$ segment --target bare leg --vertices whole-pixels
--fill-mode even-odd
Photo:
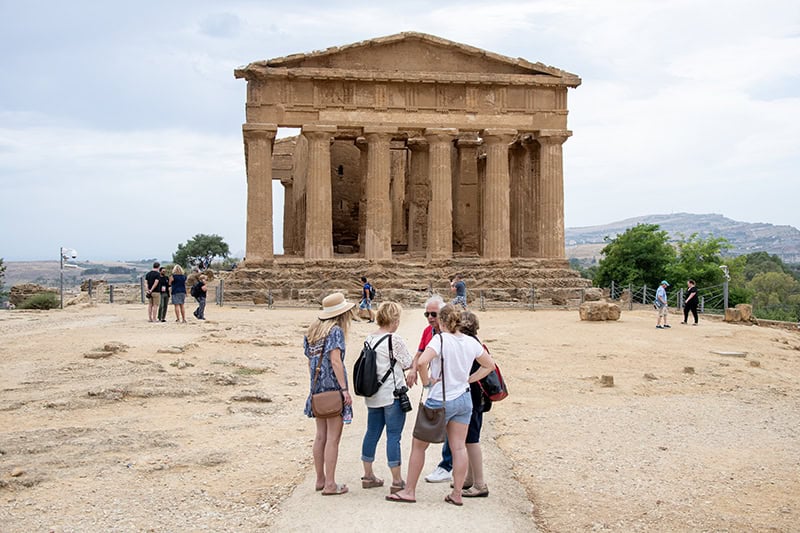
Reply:
[[[484,489],[486,486],[482,463],[482,452],[480,443],[470,443],[466,445],[467,454],[469,459],[469,470],[474,486],[479,489]]]
[[[462,502],[462,490],[468,467],[469,462],[465,442],[468,428],[468,424],[458,423],[451,420],[447,425],[448,441],[450,445],[453,458],[453,489],[450,495],[451,500],[458,503]]]
[[[316,434],[313,446],[313,455],[316,474],[316,481],[315,488],[319,490],[325,486],[324,451],[325,451],[327,438],[327,424],[326,419],[315,419],[316,425]]]
[[[325,487],[323,490],[329,492],[335,492],[338,488],[335,479],[335,475],[338,458],[338,450],[343,427],[343,418],[338,416],[323,420],[322,422],[327,424],[327,438],[324,447],[324,457]]]
[[[416,500],[415,494],[416,486],[423,468],[425,460],[425,453],[428,447],[429,443],[420,440],[412,437],[412,449],[409,461],[406,488],[397,492],[395,496],[399,498],[405,499]]]
[[[394,467],[389,467],[392,474],[392,482],[395,486],[399,486],[403,481],[402,479],[401,466]]]

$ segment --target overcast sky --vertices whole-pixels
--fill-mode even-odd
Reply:
[[[198,233],[220,234],[236,255],[244,252],[246,192],[242,136],[246,82],[233,77],[234,68],[255,61],[316,50],[405,31],[424,32],[505,55],[545,63],[579,75],[583,85],[569,93],[569,127],[574,133],[564,146],[566,227],[597,225],[640,215],[676,212],[719,213],[739,221],[800,225],[800,3],[795,0],[717,0],[623,1],[596,0],[385,2],[149,1],[135,2],[0,0],[0,257],[8,261],[58,259],[59,246],[77,248],[80,260],[169,259],[177,246]]]

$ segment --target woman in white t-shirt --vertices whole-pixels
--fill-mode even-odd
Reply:
[[[439,321],[443,331],[440,335],[435,335],[419,358],[418,369],[423,385],[430,388],[426,405],[432,408],[441,407],[443,394],[442,381],[442,358],[444,358],[444,404],[447,423],[447,437],[453,456],[453,479],[452,492],[445,497],[446,503],[462,506],[462,489],[468,466],[468,458],[465,444],[468,426],[472,412],[472,402],[469,383],[477,381],[489,374],[494,367],[494,362],[489,354],[477,340],[459,332],[461,311],[449,303],[439,311]],[[424,465],[425,455],[429,443],[413,437],[406,487],[397,493],[386,496],[386,500],[400,502],[416,502],[415,488]],[[475,373],[469,374],[474,360],[481,366]],[[429,380],[428,369],[432,378]]]
[[[386,378],[376,393],[364,399],[368,410],[367,429],[362,442],[361,458],[364,470],[362,480],[362,488],[383,487],[384,481],[375,476],[373,469],[377,445],[384,428],[386,428],[386,449],[388,465],[392,474],[391,492],[397,492],[405,486],[401,472],[401,435],[406,419],[406,411],[402,410],[401,395],[409,408],[404,370],[411,366],[412,357],[403,338],[396,334],[399,325],[402,309],[399,304],[392,302],[384,302],[379,307],[376,317],[379,329],[366,337],[366,342],[376,351],[376,363],[378,379]],[[395,363],[391,366],[390,347]],[[403,393],[394,395],[399,388]]]

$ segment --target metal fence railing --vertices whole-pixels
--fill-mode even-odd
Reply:
[[[608,289],[611,300],[627,301],[630,309],[634,304],[653,305],[658,286],[652,287],[646,285],[638,286],[619,284],[613,281]],[[698,289],[699,304],[698,309],[699,313],[724,314],[729,300],[729,285],[726,280],[722,284]],[[685,298],[685,289],[681,288],[677,290],[667,291],[667,302],[670,307],[682,309]]]

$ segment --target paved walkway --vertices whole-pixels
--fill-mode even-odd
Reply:
[[[454,532],[461,531],[515,531],[536,532],[532,516],[533,507],[520,484],[513,478],[508,462],[494,443],[491,415],[487,413],[483,431],[483,450],[486,475],[490,493],[488,498],[465,499],[464,507],[456,507],[443,502],[444,496],[450,492],[449,483],[430,484],[421,479],[417,489],[417,503],[409,504],[387,502],[383,499],[388,492],[391,476],[385,462],[385,432],[379,442],[375,467],[376,476],[388,481],[383,488],[362,489],[360,481],[362,470],[360,459],[361,444],[366,424],[366,411],[362,397],[354,399],[354,422],[344,428],[337,470],[337,481],[348,485],[350,492],[344,495],[323,497],[314,491],[315,476],[312,468],[306,479],[282,505],[271,529],[275,531],[400,531],[404,532],[435,531],[447,528]],[[403,436],[403,472],[405,476],[419,391],[416,387],[409,393],[415,408],[408,416]],[[429,447],[423,474],[430,472],[440,460],[441,445],[436,444]]]

